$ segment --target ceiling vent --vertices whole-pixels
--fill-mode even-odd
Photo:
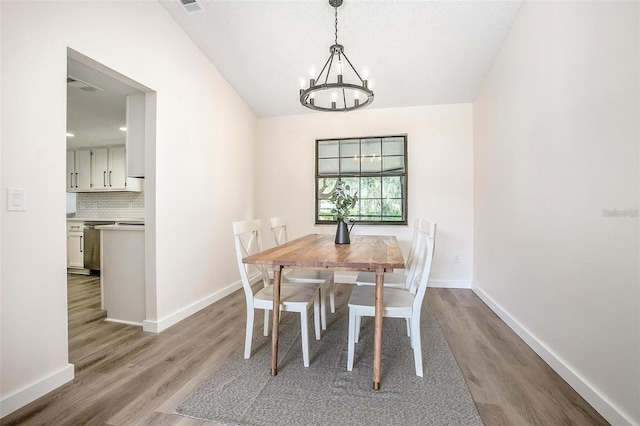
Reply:
[[[86,92],[104,91],[104,89],[98,87],[86,82],[72,76],[68,75],[67,78],[67,82],[68,86],[72,87],[77,88]]]
[[[193,14],[200,13],[204,12],[204,8],[200,2],[199,0],[177,0],[183,9],[188,14]]]

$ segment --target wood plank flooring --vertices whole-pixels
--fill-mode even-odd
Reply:
[[[99,277],[68,275],[69,345],[70,362],[76,366],[74,380],[0,420],[2,426],[19,425],[201,425],[207,423],[169,414],[187,395],[224,363],[232,353],[243,350],[245,315],[244,293],[238,291],[165,331],[159,334],[145,333],[138,327],[105,322],[105,313],[100,310]],[[440,324],[459,365],[485,425],[606,425],[606,421],[557,375],[470,290],[430,289],[427,293],[427,301]],[[351,292],[351,285],[336,285],[337,292]],[[256,315],[256,333],[260,332],[262,315]]]
[[[461,370],[485,425],[604,425],[609,424],[588,404],[470,290],[457,290],[428,288],[427,300],[444,333]]]

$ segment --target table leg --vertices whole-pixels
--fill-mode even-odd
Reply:
[[[383,296],[384,270],[378,269],[376,273],[375,302],[374,334],[373,372],[373,390],[380,390],[381,372],[381,361],[382,339],[383,301]]]
[[[273,304],[272,327],[271,365],[271,375],[277,375],[278,345],[279,325],[279,318],[280,312],[279,308],[280,304],[281,271],[281,266],[274,267],[273,290]]]

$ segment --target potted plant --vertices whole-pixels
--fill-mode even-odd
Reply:
[[[346,223],[349,219],[350,210],[355,207],[358,200],[357,191],[351,194],[350,187],[351,186],[340,180],[336,184],[335,188],[332,192],[329,201],[335,206],[331,211],[337,221],[337,227],[335,243],[338,244],[350,244],[349,231]]]

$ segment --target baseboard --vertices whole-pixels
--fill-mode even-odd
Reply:
[[[472,289],[471,281],[465,280],[429,280],[428,287],[444,288],[457,289]]]
[[[223,289],[208,296],[157,321],[144,320],[142,325],[143,327],[143,331],[158,333],[174,325],[193,314],[218,301],[242,287],[241,281],[237,281]]]
[[[471,288],[478,297],[486,303],[495,314],[499,317],[521,338],[558,374],[597,411],[612,425],[631,425],[634,423],[587,382],[564,361],[542,342],[537,337],[521,324],[507,311],[498,304],[490,297],[475,283],[471,283]]]
[[[113,319],[106,317],[105,320],[106,322],[110,322],[128,325],[138,326],[142,326],[143,324],[138,322],[130,321],[123,320]]]
[[[0,400],[0,419],[6,416],[68,382],[74,379],[74,364],[67,364],[64,368],[21,390]]]

